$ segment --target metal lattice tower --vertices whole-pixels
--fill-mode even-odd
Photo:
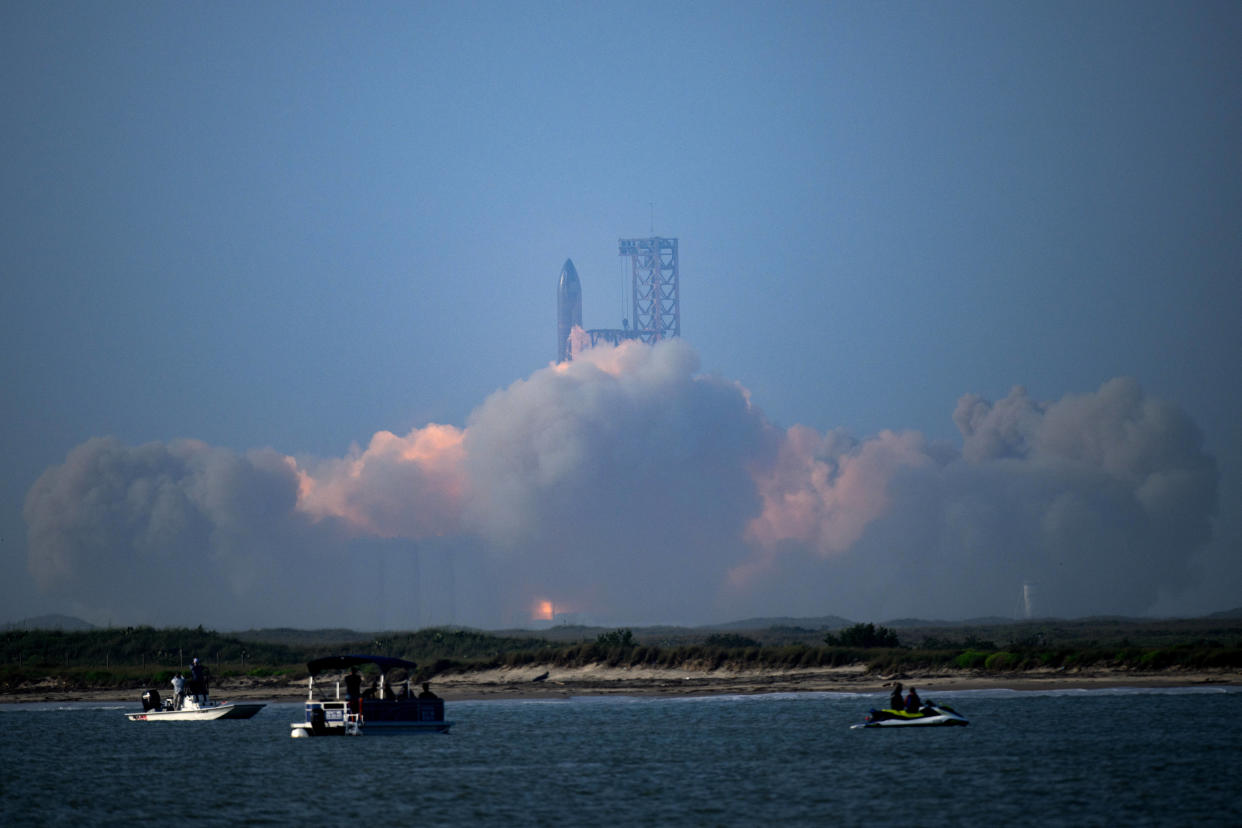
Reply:
[[[680,319],[678,247],[677,238],[651,238],[619,239],[619,254],[630,259],[632,278],[633,328],[638,338],[649,344],[671,337],[679,337],[681,332]]]

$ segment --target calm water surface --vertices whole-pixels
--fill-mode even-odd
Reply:
[[[451,734],[292,740],[288,723],[302,717],[301,704],[271,704],[252,720],[199,723],[131,723],[120,714],[141,704],[0,705],[0,825],[345,825],[720,825],[799,824],[935,826],[984,825],[1242,825],[1242,780],[1236,766],[1242,755],[1242,688],[1167,691],[966,692],[929,694],[954,706],[972,721],[966,728],[851,731],[848,726],[885,700],[879,695],[801,694],[682,699],[582,698],[565,701],[450,702],[449,717],[458,722]]]

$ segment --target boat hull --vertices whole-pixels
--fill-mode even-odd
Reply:
[[[889,710],[873,711],[863,723],[852,725],[850,729],[892,728],[901,727],[927,727],[966,726],[970,722],[948,706],[929,705],[918,714],[909,714],[902,711]]]
[[[378,721],[364,720],[363,725],[365,731],[368,735],[373,734],[433,733],[446,733],[454,722],[450,721],[421,721],[413,722],[391,721]]]
[[[264,707],[266,703],[229,703],[193,709],[173,710],[156,710],[133,712],[124,714],[131,721],[208,721],[220,719],[247,719],[253,717]]]
[[[426,722],[405,722],[397,723],[391,722],[375,723],[362,721],[352,733],[347,727],[335,727],[317,728],[306,722],[296,722],[291,724],[291,735],[294,739],[315,736],[360,735],[386,735],[447,733],[454,722],[450,721]]]

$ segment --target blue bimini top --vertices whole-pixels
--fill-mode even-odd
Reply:
[[[394,668],[403,668],[410,671],[417,667],[416,663],[402,659],[376,655],[351,654],[330,656],[313,660],[306,664],[312,677],[322,672],[339,670],[343,671],[351,667],[371,663],[376,664],[382,673]]]

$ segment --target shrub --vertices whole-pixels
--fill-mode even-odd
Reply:
[[[1153,649],[1143,654],[1139,660],[1140,666],[1144,669],[1160,669],[1169,666],[1176,661],[1173,651],[1162,649]]]
[[[807,648],[802,645],[789,645],[773,650],[767,651],[766,655],[772,660],[767,663],[776,666],[790,668],[797,667],[800,663],[804,653]]]
[[[599,634],[596,643],[603,647],[633,647],[636,643],[633,636],[632,630],[627,628]]]
[[[955,658],[954,663],[958,668],[965,669],[979,669],[984,668],[989,654],[975,650],[966,650]]]
[[[826,634],[823,642],[829,646],[840,647],[860,647],[864,648],[883,647],[899,647],[900,643],[897,634],[892,630],[882,626],[878,627],[871,623],[860,623],[841,630],[839,635]]]
[[[984,663],[986,670],[998,671],[1009,670],[1014,668],[1018,659],[1014,654],[1004,651],[1000,651],[988,655]]]
[[[1037,659],[1040,666],[1046,668],[1055,668],[1061,665],[1065,657],[1065,651],[1046,651],[1038,654]]]
[[[1078,650],[1066,652],[1061,664],[1066,668],[1082,668],[1094,662],[1094,658],[1085,651]]]
[[[511,667],[519,667],[537,662],[537,654],[529,650],[524,651],[511,651],[505,654],[504,659],[504,665]]]
[[[709,646],[727,648],[747,648],[760,646],[758,641],[739,634],[729,633],[719,633],[710,635],[705,639],[705,644]]]
[[[1206,651],[1195,666],[1209,668],[1237,668],[1242,665],[1242,650],[1235,647],[1228,648],[1224,647],[1217,647]]]
[[[638,646],[633,651],[631,655],[630,663],[635,666],[640,665],[652,664],[657,662],[660,654],[660,648],[652,646]]]

